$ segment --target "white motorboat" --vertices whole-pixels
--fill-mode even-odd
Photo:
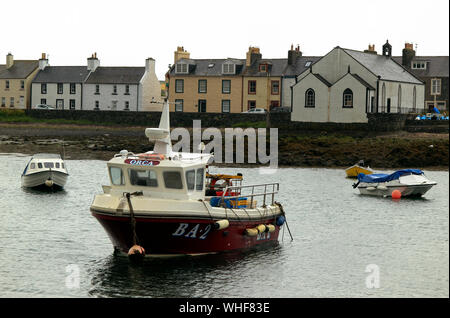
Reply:
[[[422,170],[415,169],[402,169],[404,170],[399,170],[391,174],[372,174],[368,175],[361,173],[358,176],[358,182],[353,185],[354,188],[358,188],[361,194],[377,196],[392,196],[392,192],[396,190],[400,191],[402,197],[409,196],[422,196],[437,183],[426,178]]]
[[[23,171],[21,179],[23,187],[32,188],[42,186],[52,188],[52,187],[61,188],[66,184],[68,176],[69,175],[64,161],[59,154],[38,153],[32,156],[32,157]]]

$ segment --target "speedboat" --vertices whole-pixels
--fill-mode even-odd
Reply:
[[[147,128],[144,133],[154,145],[153,151],[135,154],[124,149],[107,162],[110,185],[103,185],[103,193],[96,194],[89,210],[107,232],[116,253],[132,255],[162,257],[209,254],[268,245],[277,244],[279,232],[286,220],[282,205],[274,200],[279,190],[279,183],[248,185],[224,183],[220,189],[213,187],[216,179],[232,180],[229,176],[208,174],[208,163],[214,156],[208,153],[173,152],[171,146],[168,101],[163,107],[159,128]]]
[[[357,178],[358,174],[362,173],[368,175],[373,173],[373,171],[367,166],[366,168],[364,165],[364,161],[361,160],[356,164],[346,169],[346,174],[348,178]]]
[[[392,196],[392,192],[396,190],[400,191],[402,197],[413,196],[422,196],[437,183],[426,178],[422,170],[416,169],[405,169],[399,170],[391,174],[372,174],[368,175],[361,173],[358,176],[358,182],[353,185],[354,188],[358,188],[361,194],[377,196]]]
[[[21,177],[22,186],[29,188],[39,187],[58,188],[63,188],[67,181],[69,175],[64,161],[59,154],[38,153],[40,154],[34,154],[26,166]]]

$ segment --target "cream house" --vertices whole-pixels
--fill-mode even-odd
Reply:
[[[38,60],[14,60],[13,54],[9,53],[6,57],[6,65],[0,65],[0,109],[23,109],[30,108],[30,94],[31,82],[38,71]]]
[[[293,110],[291,116],[291,121],[314,122],[362,123],[368,122],[367,113],[402,113],[414,110],[424,110],[424,83],[405,69],[391,58],[392,47],[387,42],[383,47],[383,54],[379,55],[371,50],[363,52],[337,47],[313,64],[305,71],[297,77],[297,83],[292,87]]]

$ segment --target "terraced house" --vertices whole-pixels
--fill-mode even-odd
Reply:
[[[0,65],[0,108],[17,109],[23,109],[30,108],[31,103],[30,100],[30,94],[31,82],[38,71],[38,60],[15,60],[12,54],[8,53],[6,57],[6,65]]]

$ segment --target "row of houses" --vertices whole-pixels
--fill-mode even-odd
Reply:
[[[190,59],[190,53],[179,46],[174,55],[174,64],[166,75],[172,111],[199,112],[242,112],[252,108],[263,108],[268,110],[281,106],[292,110],[292,120],[300,121],[331,122],[367,122],[367,113],[376,112],[398,113],[427,111],[436,107],[442,110],[448,110],[448,56],[416,56],[412,44],[406,43],[401,56],[392,56],[392,47],[388,41],[382,46],[382,55],[375,52],[375,45],[369,45],[368,50],[360,51],[336,47],[324,56],[304,56],[298,47],[291,46],[285,59],[264,59],[259,49],[250,46],[245,59],[232,58],[220,59]]]
[[[151,58],[145,59],[145,67],[106,67],[100,66],[100,61],[95,53],[87,59],[87,66],[50,66],[47,56],[44,52],[39,60],[15,60],[10,52],[6,57],[6,65],[0,65],[0,108],[23,109],[34,107],[40,104],[49,105],[62,110],[113,110],[136,111],[150,111],[160,109],[151,101],[161,101],[161,85],[155,73],[155,60]]]

